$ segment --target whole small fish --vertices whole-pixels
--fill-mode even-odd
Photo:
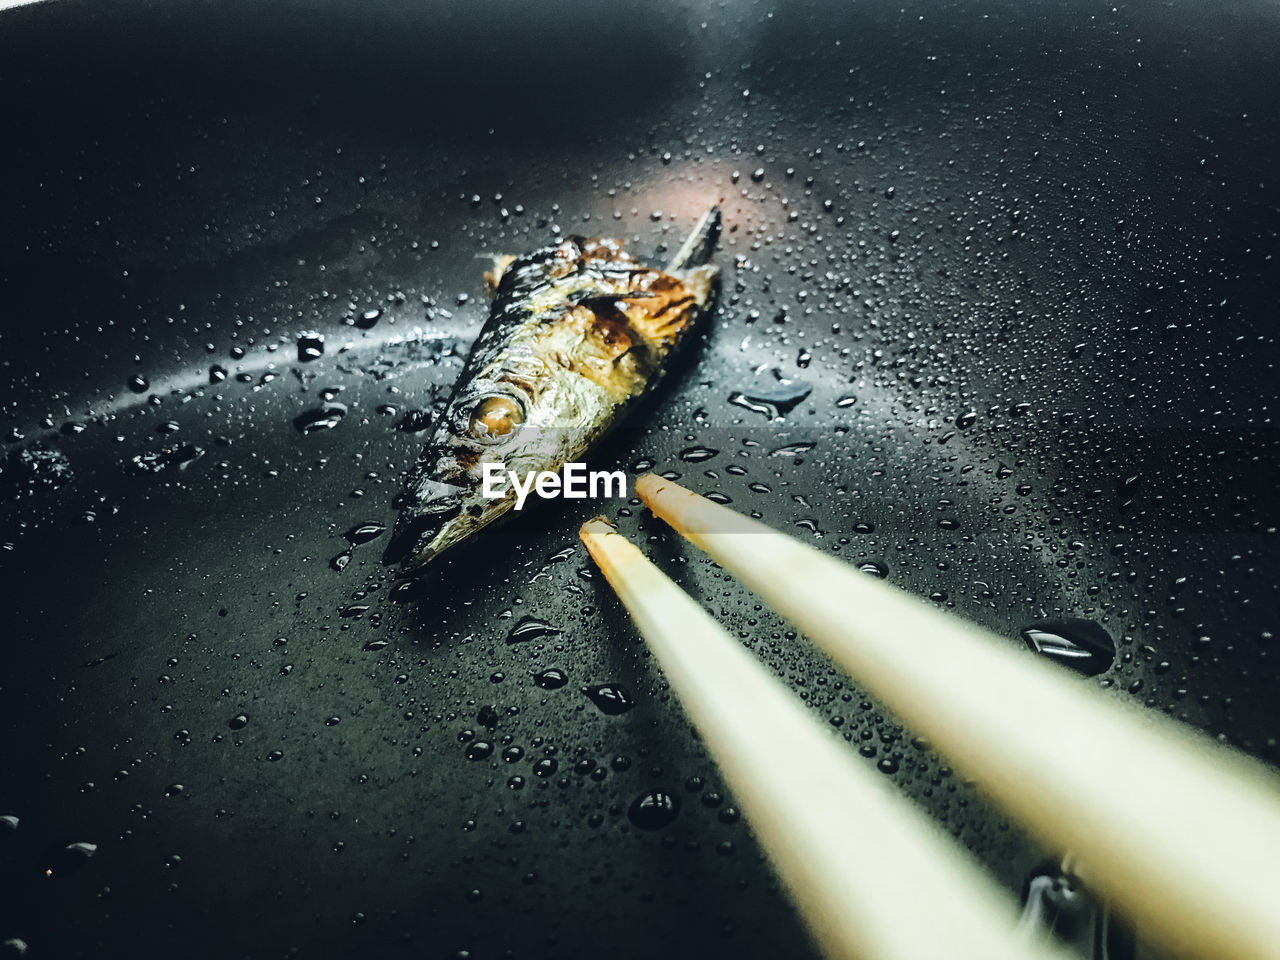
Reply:
[[[620,421],[627,407],[658,384],[674,355],[713,303],[718,269],[708,263],[720,234],[720,212],[714,207],[702,219],[665,270],[645,266],[623,250],[620,240],[569,237],[522,257],[501,257],[486,278],[494,292],[490,315],[477,340],[445,410],[406,483],[402,505],[384,561],[417,568],[500,518],[515,505],[515,491],[494,500],[482,494],[483,464],[493,463],[521,476],[533,471],[558,471],[565,463],[576,462]]]

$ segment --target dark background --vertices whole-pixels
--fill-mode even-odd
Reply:
[[[1277,302],[1280,297],[1280,15],[1269,3],[585,3],[64,2],[0,14],[0,374],[1,492],[0,816],[0,938],[22,938],[32,956],[332,957],[804,956],[805,936],[676,702],[574,536],[600,504],[549,504],[437,564],[425,600],[395,606],[376,539],[340,574],[329,568],[354,523],[392,519],[391,500],[423,437],[392,429],[402,412],[443,400],[484,317],[483,254],[531,250],[560,231],[622,235],[645,258],[674,247],[702,209],[719,200],[726,214],[720,311],[666,386],[594,455],[597,467],[667,471],[853,561],[883,563],[890,580],[1008,636],[1046,617],[1092,619],[1116,641],[1117,661],[1097,682],[1275,762]],[[606,510],[863,756],[934,815],[1016,892],[1048,851],[1037,850],[875,703],[722,573],[637,508]],[[772,368],[814,390],[778,423],[728,403],[732,392],[773,383]],[[654,833],[630,825],[626,807],[655,787],[682,799],[676,822]],[[292,423],[326,392],[349,409],[335,429],[303,436]],[[606,717],[580,690],[605,681],[628,686],[638,705]],[[189,445],[202,456],[141,474],[131,459]],[[507,632],[527,615],[561,631],[510,645]],[[309,328],[327,337],[324,357],[302,365],[294,342]],[[570,677],[561,690],[536,687],[531,674],[555,666]],[[679,457],[690,446],[719,451],[696,465]],[[496,745],[487,759],[466,758],[476,740]],[[96,844],[87,861],[63,847]]]

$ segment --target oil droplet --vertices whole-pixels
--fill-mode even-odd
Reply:
[[[1085,676],[1092,676],[1102,673],[1113,663],[1115,656],[1115,645],[1106,630],[1093,621],[1077,618],[1064,619],[1031,624],[1020,631],[1021,635],[1033,651],[1068,667]]]
[[[336,427],[349,410],[345,404],[333,402],[304,412],[296,417],[293,422],[296,429],[304,434],[308,434]]]
[[[680,801],[675,795],[662,790],[654,790],[642,794],[633,801],[628,810],[628,818],[637,828],[648,831],[658,830],[672,823],[680,812]]]
[[[542,637],[562,633],[559,629],[545,622],[530,616],[525,616],[518,621],[508,634],[507,639],[508,643],[524,642]]]
[[[583,691],[602,713],[613,716],[621,714],[635,707],[635,702],[629,690],[622,685],[610,683],[584,688]]]

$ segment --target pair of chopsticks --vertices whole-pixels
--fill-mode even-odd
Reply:
[[[1053,666],[1012,649],[1007,641],[753,520],[652,474],[634,484],[647,507],[783,615],[1049,849],[1070,852],[1087,884],[1131,919],[1142,934],[1178,956],[1232,960],[1280,959],[1280,782],[1266,767],[1159,714],[1120,702]],[[641,631],[823,951],[830,957],[866,960],[1047,960],[1062,954],[1018,931],[1015,904],[965,851],[831,735],[762,665],[608,522],[598,517],[582,526],[581,538]]]

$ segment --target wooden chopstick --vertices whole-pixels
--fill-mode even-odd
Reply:
[[[1017,930],[1015,906],[962,849],[873,772],[868,770],[705,611],[602,518],[585,523],[579,536],[634,619],[733,792],[740,798],[749,822],[827,956],[852,960],[1027,960],[1062,956],[1059,952],[1033,943]]]
[[[1142,932],[1179,956],[1240,960],[1280,957],[1280,782],[1268,768],[1161,715],[1124,703],[1013,647],[1009,642],[791,538],[654,475],[639,478],[634,488],[650,509],[789,619],[872,693],[1048,846],[1077,856],[1088,882],[1137,923]]]

